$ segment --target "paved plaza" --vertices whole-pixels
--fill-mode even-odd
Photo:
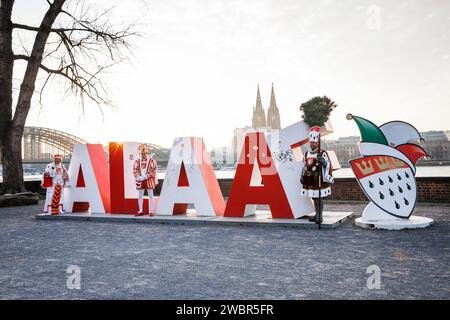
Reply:
[[[333,229],[273,227],[123,223],[80,221],[51,221],[37,220],[34,215],[42,210],[40,206],[0,208],[0,298],[7,299],[257,299],[450,299],[450,206],[418,205],[414,214],[434,218],[436,223],[427,229],[398,231],[367,230],[356,227],[352,219]],[[359,217],[365,204],[326,203],[326,211],[352,211]],[[372,275],[365,272],[370,265],[377,265],[381,270],[381,289],[367,289],[367,278]],[[66,269],[72,265],[80,267],[80,289],[68,289],[66,284],[69,276]]]

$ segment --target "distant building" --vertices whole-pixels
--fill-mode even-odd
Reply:
[[[261,97],[260,98],[259,84],[257,90],[256,106],[253,107],[252,126],[253,128],[264,127],[266,126],[266,117],[265,112],[262,106]]]
[[[360,138],[359,136],[351,136],[349,137],[342,137],[336,140],[322,140],[322,147],[327,150],[331,150],[335,152],[338,159],[341,165],[347,165],[349,160],[356,158],[360,156],[358,145]]]
[[[450,142],[450,130],[446,130],[445,133],[447,137],[447,138]]]
[[[233,138],[231,144],[231,148],[224,147],[215,149],[211,153],[211,157],[218,164],[222,161],[228,165],[237,163],[243,146],[245,136],[249,132],[257,131],[267,133],[272,133],[281,129],[281,124],[280,113],[276,101],[274,86],[272,83],[269,107],[266,114],[261,98],[259,87],[257,87],[256,102],[252,109],[252,113],[251,126],[247,126],[233,129]],[[422,132],[421,135],[425,140],[421,145],[432,157],[433,161],[450,161],[450,130],[444,131],[432,131]],[[322,148],[329,150],[334,151],[341,165],[348,166],[350,160],[357,158],[361,156],[358,144],[360,140],[360,136],[350,136],[348,137],[341,137],[336,140],[322,140]]]
[[[231,145],[232,145],[231,148],[233,156],[232,158],[234,163],[238,163],[239,157],[243,147],[245,137],[247,133],[252,132],[259,131],[257,132],[271,133],[275,131],[268,127],[263,127],[255,128],[248,126],[241,128],[235,128],[233,132],[233,137]]]
[[[450,161],[450,130],[445,131],[433,131],[421,132],[421,136],[426,140],[420,144],[432,157],[433,161]],[[324,149],[335,151],[341,165],[347,165],[349,160],[360,157],[360,154],[358,144],[360,140],[360,136],[351,136],[349,137],[342,137],[336,140],[324,140],[322,141]]]
[[[426,140],[424,141],[449,141],[449,138],[445,131],[428,131],[426,132],[421,132],[421,136]],[[446,131],[449,132],[450,132],[450,131]]]
[[[450,143],[449,138],[450,134],[450,130],[445,131],[434,131],[422,132],[421,135],[425,141],[421,145],[431,156],[431,161],[446,161],[450,160]]]
[[[267,114],[267,118],[266,125],[273,130],[280,130],[281,128],[281,123],[279,110],[277,106],[276,101],[273,84],[272,83],[271,94],[270,103],[269,108]]]
[[[431,160],[434,161],[446,161],[450,160],[450,141],[426,141],[422,144],[423,148],[427,151],[427,153],[431,155]]]
[[[233,133],[233,137],[231,145],[231,149],[233,154],[233,159],[234,163],[237,163],[243,146],[245,136],[248,132],[252,132],[256,131],[260,132],[271,133],[275,132],[281,129],[281,124],[280,113],[276,101],[275,93],[273,84],[272,83],[270,101],[266,117],[266,113],[263,107],[259,88],[259,84],[257,88],[256,104],[253,108],[252,121],[252,125],[234,129]]]
[[[218,168],[225,167],[231,165],[235,163],[234,159],[234,155],[233,151],[231,147],[222,147],[218,148],[213,148],[210,153],[210,159],[212,164],[214,168]]]
[[[272,83],[270,102],[267,114],[267,119],[266,114],[263,108],[260,93],[259,84],[257,90],[256,104],[253,109],[252,123],[252,127],[256,129],[257,128],[270,128],[274,130],[281,130],[281,123],[279,110],[276,103],[276,99],[273,85]]]

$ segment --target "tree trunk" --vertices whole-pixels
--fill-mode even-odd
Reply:
[[[5,143],[4,142],[5,147],[2,154],[3,176],[3,193],[13,193],[24,192],[25,190],[23,178],[22,153],[22,141],[23,129],[18,128],[10,130],[6,136]]]
[[[13,119],[13,128],[19,128],[23,131],[28,113],[31,106],[31,101],[35,88],[35,82],[41,65],[46,44],[53,24],[62,9],[63,4],[67,0],[54,0],[42,20],[35,38],[33,46],[21,86],[16,109]]]
[[[33,46],[21,86],[14,115],[12,118],[12,87],[14,55],[11,48],[12,38],[12,32],[11,11],[15,0],[0,0],[0,90],[7,100],[0,107],[0,111],[2,115],[0,122],[0,148],[3,171],[3,187],[1,192],[15,193],[24,191],[22,156],[22,138],[25,124],[31,105],[31,101],[34,91],[36,78],[38,74],[47,40],[53,24],[61,10],[65,0],[54,0],[50,6],[43,19],[37,32]],[[3,118],[4,111],[7,117]],[[0,101],[2,101],[3,96],[0,96]]]
[[[12,121],[12,85],[13,73],[14,55],[12,49],[12,27],[11,16],[14,0],[0,0],[0,89],[0,157],[3,168],[3,190],[0,190],[0,194],[6,192],[18,192],[23,190],[23,182],[18,181],[14,176],[18,171],[22,171],[21,158],[18,164],[6,165],[13,161],[8,161],[10,152],[8,135]],[[18,180],[22,180],[22,175],[20,175]],[[13,166],[16,166],[15,171]]]

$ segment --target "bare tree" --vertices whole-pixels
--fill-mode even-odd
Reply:
[[[15,193],[24,191],[22,159],[22,138],[25,124],[31,105],[36,86],[39,72],[46,74],[46,79],[40,86],[39,101],[42,102],[42,94],[49,80],[55,77],[63,78],[68,86],[66,91],[79,97],[84,112],[84,101],[86,97],[94,102],[100,107],[111,104],[104,86],[100,77],[105,70],[125,59],[129,53],[129,37],[137,34],[132,31],[133,25],[123,26],[116,31],[110,20],[110,9],[98,12],[86,5],[84,1],[46,0],[48,8],[39,26],[14,23],[11,16],[15,0],[0,0],[0,151],[3,170],[3,187],[0,193]],[[13,109],[13,84],[14,62],[23,61],[26,65],[17,96],[17,103]],[[12,39],[17,32],[32,32],[36,34],[30,51],[18,38],[21,45],[16,53],[17,42]]]

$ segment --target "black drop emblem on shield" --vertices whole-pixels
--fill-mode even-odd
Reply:
[[[407,185],[407,189],[410,190],[411,190],[411,186],[409,184],[405,184]]]
[[[380,192],[379,193],[380,199],[384,199],[385,198],[383,194]]]
[[[397,173],[397,176],[398,180],[402,180],[401,176]]]
[[[395,205],[396,209],[400,209],[400,205],[395,201]]]
[[[393,179],[389,176],[388,175],[388,179],[391,184],[393,181]]]
[[[398,185],[398,189],[400,193],[403,193],[403,189],[399,186]]]
[[[409,201],[405,198],[404,199],[405,206],[406,204],[408,206],[409,205]]]
[[[374,184],[369,180],[369,186],[370,188],[374,188]]]
[[[380,178],[379,179],[379,183],[380,185],[384,185],[384,181]]]
[[[391,196],[394,196],[394,192],[390,189],[389,188],[389,192]]]

